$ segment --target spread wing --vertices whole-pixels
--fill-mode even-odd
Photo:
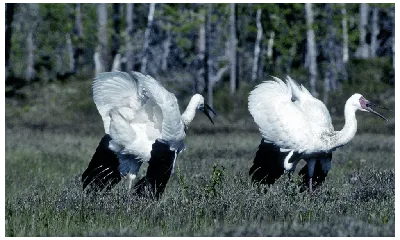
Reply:
[[[162,112],[160,107],[155,101],[144,94],[142,88],[138,82],[127,73],[121,72],[106,72],[98,75],[95,79],[92,86],[94,102],[103,120],[105,133],[110,135],[112,139],[110,142],[110,149],[121,154],[132,154],[147,162],[150,158],[151,147],[157,138],[161,138],[162,120],[163,122]]]
[[[160,83],[150,76],[146,76],[138,72],[132,72],[132,76],[137,79],[142,87],[143,85],[144,93],[147,97],[155,102],[160,108],[162,112],[162,122],[161,137],[164,141],[168,143],[171,149],[179,151],[183,149],[183,141],[185,137],[184,126],[182,121],[178,103],[175,95],[166,90]]]
[[[272,143],[280,147],[282,151],[295,150],[301,152],[307,149],[315,138],[307,118],[304,113],[292,100],[292,92],[291,88],[278,78],[273,77],[275,81],[266,81],[257,86],[254,90],[250,92],[249,99],[249,110],[259,128],[261,134],[265,141]]]

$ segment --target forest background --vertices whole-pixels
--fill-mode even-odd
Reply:
[[[336,131],[344,125],[343,109],[345,101],[355,92],[391,109],[395,107],[395,4],[352,3],[348,4],[318,3],[216,4],[113,3],[109,4],[66,3],[60,4],[17,4],[5,3],[5,96],[6,236],[125,235],[150,236],[363,236],[394,236],[394,113],[384,113],[389,122],[364,113],[356,113],[359,121],[357,136],[350,144],[335,152],[332,169],[325,184],[314,195],[301,193],[284,178],[263,194],[250,183],[248,172],[261,137],[247,109],[248,93],[258,84],[275,76],[284,79],[288,74],[328,106]],[[182,111],[193,93],[201,93],[218,114],[212,126],[204,116],[198,116],[189,130],[186,142],[188,148],[177,163],[177,173],[171,178],[162,201],[154,202],[134,198],[120,189],[95,201],[88,199],[82,194],[79,179],[103,134],[102,122],[91,97],[91,83],[97,73],[116,70],[140,72],[151,75],[177,96]]]

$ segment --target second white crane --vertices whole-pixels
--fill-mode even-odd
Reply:
[[[159,188],[156,193],[161,194],[172,172],[177,156],[184,148],[185,131],[193,119],[197,110],[203,111],[213,123],[208,111],[216,112],[204,102],[204,98],[199,94],[195,94],[191,99],[184,113],[180,114],[179,106],[175,95],[166,90],[160,83],[150,76],[146,76],[138,72],[127,73],[123,72],[106,72],[97,76],[92,85],[94,102],[103,120],[105,133],[88,167],[82,175],[83,188],[89,187],[90,190],[100,191],[106,188],[111,188],[123,178],[129,178],[129,189],[136,176],[143,161],[148,161],[149,165],[146,176],[136,186],[140,187],[143,181],[150,182],[151,188]]]
[[[285,82],[273,76],[274,80],[262,82],[249,94],[249,110],[263,137],[250,172],[253,181],[270,184],[275,182],[285,171],[293,172],[300,159],[304,159],[308,164],[299,172],[305,174],[305,179],[309,189],[312,190],[313,181],[318,184],[325,180],[327,174],[331,167],[332,152],[337,148],[346,144],[355,136],[357,129],[357,122],[355,114],[356,110],[370,112],[379,116],[387,121],[387,119],[372,109],[373,106],[388,110],[367,100],[361,95],[357,93],[351,96],[346,102],[344,111],[345,117],[345,125],[341,131],[335,131],[332,124],[331,117],[325,105],[319,100],[313,97],[305,87],[297,84],[288,76]]]

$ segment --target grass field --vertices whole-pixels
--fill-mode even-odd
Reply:
[[[260,141],[260,135],[249,114],[243,111],[240,118],[221,115],[215,120],[216,124],[212,126],[204,116],[197,116],[187,135],[185,152],[179,156],[175,170],[163,196],[159,201],[138,198],[126,191],[123,182],[110,193],[98,196],[86,196],[81,192],[80,176],[86,167],[103,134],[102,122],[91,99],[90,81],[74,81],[63,84],[51,83],[45,86],[36,84],[27,88],[19,98],[6,99],[5,161],[5,236],[395,236],[395,148],[394,123],[389,125],[372,115],[365,113],[357,113],[360,131],[350,143],[334,152],[332,168],[324,185],[312,193],[300,192],[295,179],[290,182],[286,175],[270,187],[251,186],[248,172]],[[335,118],[336,128],[342,128],[343,118]],[[236,104],[246,106],[244,99]],[[391,120],[395,114],[389,115]]]

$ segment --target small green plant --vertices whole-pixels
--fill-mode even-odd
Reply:
[[[206,184],[205,189],[206,194],[209,195],[214,196],[218,195],[217,188],[217,186],[221,185],[225,172],[225,167],[221,165],[222,166],[218,166],[218,163],[214,163],[212,167],[212,169],[213,171],[208,184]]]

